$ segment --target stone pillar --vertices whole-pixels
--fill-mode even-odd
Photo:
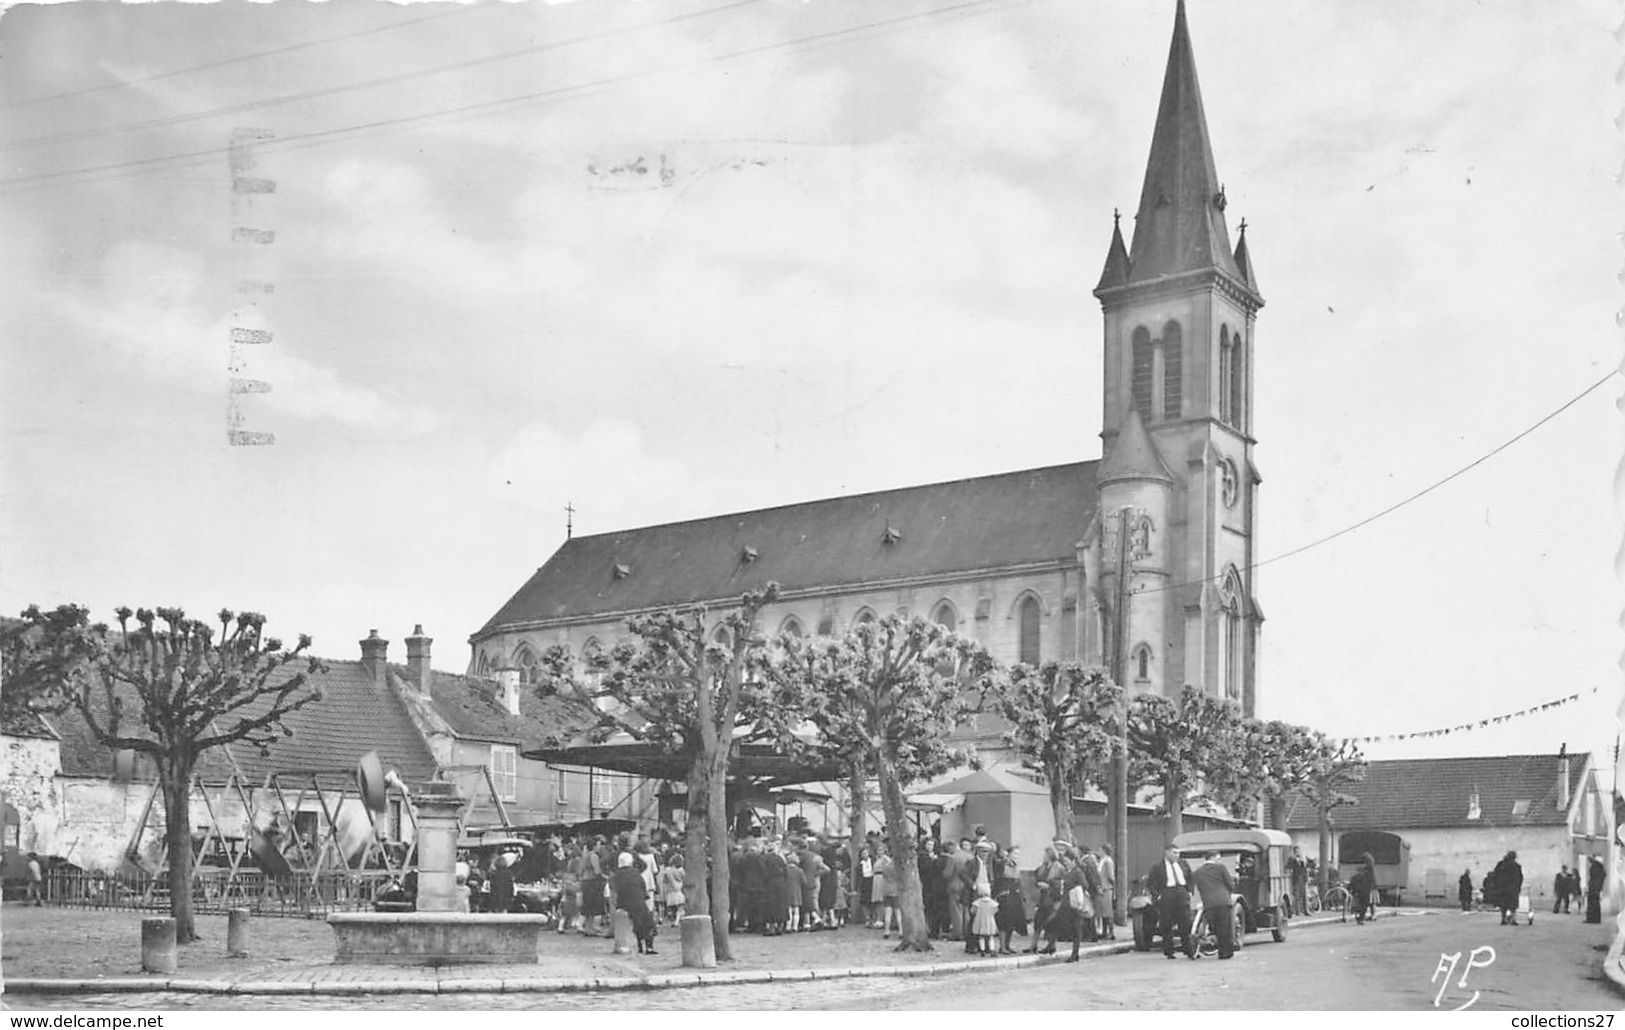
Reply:
[[[611,919],[613,931],[613,953],[619,955],[630,954],[635,950],[636,938],[629,913],[622,909],[615,909],[612,913]]]
[[[718,964],[716,956],[712,921],[710,915],[684,915],[680,923],[682,967],[715,968]]]
[[[169,917],[142,919],[142,939],[141,962],[143,971],[164,974],[174,974],[177,969],[177,928],[176,919]]]
[[[455,875],[458,820],[463,801],[453,783],[434,781],[422,784],[414,799],[416,810],[416,841],[418,888],[416,908],[418,912],[454,912],[462,910]]]
[[[248,956],[248,932],[250,911],[245,908],[233,908],[228,911],[227,949],[228,957],[239,958]]]

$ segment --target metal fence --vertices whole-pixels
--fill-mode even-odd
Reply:
[[[298,872],[275,878],[257,870],[240,870],[233,876],[226,870],[204,866],[194,872],[193,903],[195,913],[221,913],[233,908],[246,908],[258,915],[318,918],[333,912],[370,911],[376,894],[393,876],[386,870],[339,871],[318,873]],[[121,910],[169,910],[170,904],[167,874],[110,874],[70,869],[56,869],[47,874],[43,888],[47,904],[76,907]]]

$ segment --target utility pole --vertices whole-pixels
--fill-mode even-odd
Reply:
[[[1127,603],[1128,594],[1129,520],[1132,509],[1125,507],[1119,511],[1116,564],[1116,587],[1113,610],[1111,671],[1122,692],[1122,704],[1118,722],[1118,736],[1112,762],[1112,789],[1110,793],[1110,830],[1116,852],[1113,920],[1115,925],[1126,925],[1128,888],[1128,836],[1127,829],[1128,757],[1126,665],[1127,659],[1125,641],[1128,624]]]

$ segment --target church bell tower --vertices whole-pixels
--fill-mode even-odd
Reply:
[[[1120,674],[1127,689],[1175,695],[1187,684],[1239,702],[1248,716],[1256,712],[1259,629],[1264,618],[1255,599],[1257,476],[1252,454],[1254,338],[1256,315],[1263,304],[1248,251],[1245,220],[1231,248],[1224,189],[1215,169],[1183,4],[1180,0],[1140,199],[1127,247],[1117,215],[1097,295],[1104,313],[1104,456],[1099,469],[1102,594],[1118,597]]]

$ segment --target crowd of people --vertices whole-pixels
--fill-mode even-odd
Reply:
[[[1581,873],[1578,867],[1571,870],[1565,863],[1554,877],[1552,914],[1569,913],[1571,902],[1585,898],[1585,922],[1601,923],[1601,897],[1606,878],[1606,868],[1597,857],[1589,859],[1586,882],[1582,891]],[[1517,915],[1524,910],[1524,875],[1515,851],[1509,851],[1484,878],[1481,887],[1483,903],[1499,910],[1502,925],[1517,925]],[[1469,869],[1464,871],[1458,882],[1458,898],[1463,912],[1471,911],[1475,901],[1474,880]]]

